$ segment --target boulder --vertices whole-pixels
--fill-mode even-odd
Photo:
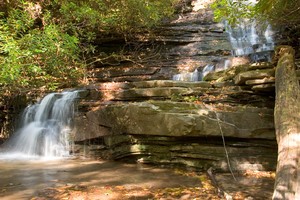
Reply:
[[[274,77],[275,75],[275,70],[273,69],[264,69],[260,70],[254,70],[243,72],[240,73],[235,76],[234,80],[236,85],[244,85],[247,80],[260,79],[262,79],[268,77]]]
[[[158,101],[153,102],[148,102],[104,105],[95,110],[86,113],[87,119],[97,125],[111,129],[113,133],[117,134],[126,133],[132,135],[143,135],[170,136],[179,137],[183,136],[196,137],[212,137],[224,135],[225,137],[248,138],[255,138],[274,139],[273,110],[269,109],[240,107],[233,110],[215,111],[213,107],[209,108],[193,103]]]
[[[249,70],[249,65],[245,64],[247,65],[241,65],[232,67],[223,71],[211,72],[206,75],[203,79],[203,80],[207,81],[211,81],[222,82],[231,80],[238,74],[242,72],[245,72]]]
[[[257,85],[271,83],[275,83],[275,77],[265,77],[267,78],[259,79],[248,80],[244,83],[247,85]]]

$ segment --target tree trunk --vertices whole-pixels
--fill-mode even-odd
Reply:
[[[278,146],[278,160],[276,174],[275,184],[274,188],[273,199],[288,199],[292,200],[300,199],[300,89],[299,82],[296,77],[294,57],[295,52],[290,46],[280,46],[276,51],[279,60],[276,69],[275,78],[276,76],[276,99],[275,104],[274,119],[276,131],[276,135]]]

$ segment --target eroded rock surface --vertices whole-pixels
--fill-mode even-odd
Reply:
[[[89,74],[88,79],[92,82],[108,82],[112,81],[119,82],[129,81],[130,82],[146,80],[171,80],[173,75],[182,72],[191,72],[198,68],[202,68],[214,62],[223,65],[225,60],[230,57],[231,48],[223,23],[217,23],[213,21],[213,13],[208,4],[212,1],[204,3],[200,6],[195,0],[183,0],[174,18],[166,20],[163,24],[156,29],[153,34],[148,36],[146,33],[136,39],[135,44],[128,44],[124,41],[118,41],[118,40],[106,42],[103,41],[99,44],[102,51],[112,52],[116,52],[120,49],[129,54],[129,59],[121,61],[112,57],[105,57],[98,62],[94,62],[94,68]],[[232,64],[235,65],[240,62],[244,63],[243,59],[232,59]]]
[[[276,145],[273,120],[273,109],[269,102],[274,98],[267,95],[259,95],[251,90],[245,90],[231,83],[216,84],[207,82],[180,82],[164,80],[123,83],[103,83],[89,86],[85,99],[80,105],[81,112],[76,119],[76,133],[74,137],[77,143],[89,143],[85,150],[89,149],[90,155],[98,156],[109,159],[128,160],[156,164],[178,165],[200,169],[205,169],[212,166],[222,170],[228,170],[227,155],[231,164],[236,170],[254,169],[259,170],[274,169],[276,165]]]

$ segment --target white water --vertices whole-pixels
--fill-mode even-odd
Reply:
[[[271,26],[268,22],[261,23],[254,20],[244,19],[240,19],[240,21],[232,27],[225,21],[226,32],[228,33],[230,42],[232,47],[232,56],[249,56],[253,62],[266,61],[271,61],[271,53],[274,49],[275,44],[273,39],[274,37],[274,33]],[[258,2],[255,0],[246,0],[242,2],[247,5],[254,6]]]
[[[270,51],[273,51],[275,45],[273,39],[273,32],[271,26],[268,24],[264,25],[260,25],[255,21],[244,20],[237,24],[234,28],[226,24],[226,28],[232,48],[232,56],[250,56],[253,61],[266,60],[270,59]]]
[[[205,76],[210,72],[214,71],[215,70],[215,66],[211,64],[207,64],[200,72],[198,69],[196,69],[192,72],[185,72],[178,74],[174,75],[172,80],[177,81],[184,81],[191,82],[202,81]],[[228,63],[227,65],[225,61],[224,67],[217,70],[223,70],[227,68],[228,67]]]
[[[45,159],[60,158],[69,156],[71,145],[70,146],[71,141],[70,134],[72,130],[72,121],[74,114],[74,101],[78,95],[77,91],[72,92],[52,93],[43,98],[40,102],[26,108],[22,116],[20,129],[3,145],[4,152],[0,157],[5,159],[10,158],[26,159],[27,158],[41,158]]]
[[[206,65],[203,69],[201,73],[201,79],[202,81],[204,77],[210,72],[214,71],[215,70],[215,66],[211,64],[207,64],[209,65]]]
[[[176,81],[183,81],[194,82],[199,80],[199,73],[197,69],[194,70],[196,71],[190,72],[184,72],[179,74],[173,75],[173,80]]]

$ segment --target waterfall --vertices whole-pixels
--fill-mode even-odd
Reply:
[[[273,33],[271,26],[268,24],[261,26],[255,21],[244,20],[237,24],[236,26],[232,27],[225,22],[225,25],[232,48],[232,56],[250,56],[251,60],[255,62],[263,60],[269,61],[271,57],[271,52],[274,48]]]
[[[33,105],[28,106],[24,111],[22,117],[19,130],[15,132],[11,138],[4,144],[5,155],[16,155],[26,157],[32,157],[53,158],[69,156],[70,148],[70,134],[72,130],[72,121],[74,114],[74,101],[78,95],[78,91],[71,91],[73,92],[53,93],[49,94],[46,96],[39,102]]]
[[[202,79],[210,72],[214,71],[215,70],[215,66],[211,64],[206,65],[203,69],[202,69],[200,77],[201,77],[200,80],[204,80]]]
[[[275,44],[273,38],[274,33],[271,26],[268,22],[260,23],[255,20],[244,19],[240,19],[238,23],[233,26],[230,26],[227,21],[224,22],[226,30],[228,34],[229,38],[232,48],[232,56],[249,56],[253,62],[268,61],[272,60],[271,59],[271,53],[274,49]],[[249,6],[254,6],[258,2],[255,0],[246,0],[242,3]]]
[[[185,72],[178,74],[173,75],[173,78],[171,78],[175,81],[185,81],[194,82],[199,80],[199,74],[198,69],[196,69],[192,72]]]
[[[226,21],[223,22],[223,26],[224,26],[228,36],[228,40],[231,46],[231,57],[245,57],[248,61],[252,62],[271,61],[272,53],[275,47],[275,43],[273,39],[274,33],[271,26],[268,22],[260,23],[254,20],[246,19],[240,19],[238,23],[232,26]],[[173,76],[173,80],[178,81],[201,81],[209,72],[214,71],[218,71],[225,70],[231,67],[236,65],[236,63],[232,62],[231,63],[232,59],[223,57],[215,62],[213,60],[205,66],[195,66],[198,68],[193,72],[184,72]],[[253,6],[258,2],[255,0],[244,0],[242,3],[249,6]],[[199,35],[200,39],[202,36],[200,33]]]

